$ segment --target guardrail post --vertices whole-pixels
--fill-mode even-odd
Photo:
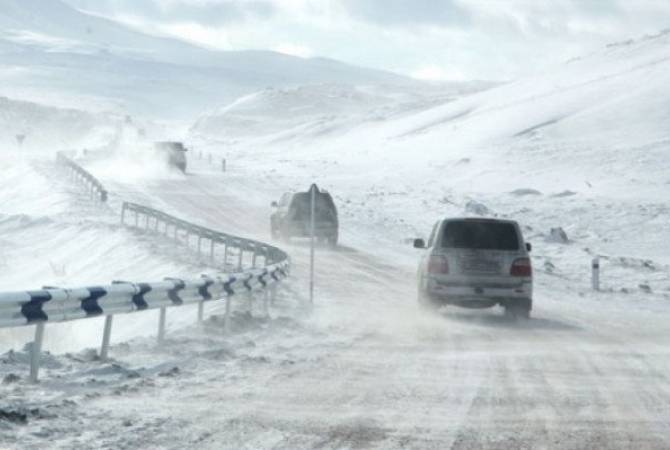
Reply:
[[[226,240],[224,243],[224,253],[223,262],[224,270],[227,266],[228,256],[228,243]]]
[[[256,268],[257,266],[257,255],[256,248],[254,248],[254,250],[252,258],[252,268]]]
[[[100,360],[105,362],[108,358],[108,355],[111,336],[112,325],[113,319],[113,315],[107,315],[105,318],[105,322],[104,327],[103,336],[100,354]]]
[[[214,262],[215,249],[215,240],[212,238],[210,241],[210,261],[213,262]]]
[[[227,294],[226,297],[225,315],[224,318],[224,332],[228,334],[231,330],[231,295]]]
[[[268,247],[264,248],[263,255],[264,266],[268,266],[272,263],[269,257],[270,253],[271,255],[271,251]]]
[[[600,290],[599,276],[600,274],[600,263],[599,258],[597,255],[592,261],[592,286],[593,290],[598,291]]]
[[[250,313],[254,312],[253,311],[254,297],[252,291],[249,290],[246,294],[247,300],[247,311]]]
[[[160,307],[159,322],[158,335],[157,339],[159,344],[163,342],[164,341],[166,322],[166,307]]]
[[[139,213],[136,209],[135,211],[135,227],[138,228],[139,226]]]
[[[197,250],[198,256],[200,259],[201,255],[201,248],[202,236],[200,235],[198,235],[197,246]]]
[[[243,256],[244,252],[242,248],[240,247],[239,247],[238,266],[238,270],[240,270],[241,272],[243,265]]]
[[[197,318],[198,323],[202,323],[204,318],[204,301],[200,301],[198,304],[198,320]]]
[[[269,317],[269,292],[267,288],[263,290],[263,305],[264,315],[265,317]]]
[[[37,383],[38,379],[40,364],[40,359],[45,327],[45,322],[40,322],[36,324],[35,335],[34,340],[31,347],[30,362],[30,382]]]
[[[275,282],[271,284],[270,289],[270,297],[271,305],[275,306],[274,305],[276,300],[277,292],[277,282]]]
[[[150,215],[148,214],[146,214],[145,219],[145,229],[148,230],[149,228]]]

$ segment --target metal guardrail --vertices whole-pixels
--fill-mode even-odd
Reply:
[[[223,246],[222,273],[212,276],[204,275],[194,280],[169,278],[156,282],[133,282],[119,281],[106,285],[72,288],[47,287],[31,291],[0,293],[0,329],[35,325],[35,337],[31,347],[30,381],[37,382],[45,324],[52,322],[63,322],[105,316],[105,321],[100,356],[103,361],[108,358],[113,316],[117,314],[133,313],[153,309],[159,309],[158,342],[163,341],[165,334],[167,308],[198,303],[198,321],[204,320],[204,303],[221,299],[226,301],[224,328],[229,331],[233,296],[244,294],[251,302],[255,292],[262,292],[264,309],[268,314],[268,304],[275,300],[277,283],[288,276],[290,261],[288,255],[279,248],[257,241],[226,234],[193,224],[157,210],[133,203],[125,202],[122,207],[121,220],[125,225],[144,229],[171,236],[176,240],[190,246],[193,237],[197,238],[197,252],[202,255],[202,243],[209,240],[210,258],[214,263],[218,246]],[[89,183],[103,202],[107,197],[107,192],[95,178],[63,154],[59,152],[58,161],[67,165]],[[132,214],[135,220],[129,225],[126,219]]]
[[[231,308],[231,297],[240,293],[251,294],[255,291],[265,290],[264,305],[266,312],[269,299],[267,288],[273,301],[275,294],[275,284],[287,276],[289,264],[287,260],[264,267],[216,276],[203,276],[197,280],[166,279],[162,281],[145,283],[115,282],[109,285],[65,289],[53,288],[20,292],[0,293],[0,328],[7,328],[36,325],[35,339],[31,347],[31,363],[30,380],[37,381],[40,355],[45,324],[49,322],[63,322],[102,316],[106,319],[100,356],[103,361],[107,358],[111,333],[112,318],[116,314],[130,313],[153,309],[160,309],[158,333],[159,342],[163,340],[165,334],[166,308],[199,303],[198,320],[202,322],[205,302],[224,298],[226,302],[225,328],[229,327]]]
[[[197,225],[188,222],[155,209],[129,202],[123,202],[120,222],[128,226],[128,219],[131,225],[137,228],[148,230],[164,235],[173,239],[195,247],[199,256],[209,248],[209,258],[212,263],[216,262],[217,246],[223,246],[222,268],[225,271],[232,267],[236,270],[241,270],[247,262],[247,266],[254,268],[259,266],[259,259],[263,258],[263,264],[268,265],[288,260],[288,256],[285,252],[278,248],[262,242],[243,238],[216,231]],[[244,261],[247,254],[250,261]]]
[[[106,202],[108,198],[108,192],[99,180],[98,180],[91,174],[70,158],[64,152],[57,152],[57,162],[69,168],[76,180],[77,180],[87,185],[90,195],[102,202]]]

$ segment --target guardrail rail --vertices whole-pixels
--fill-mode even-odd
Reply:
[[[210,261],[214,264],[218,246],[223,246],[222,266],[225,271],[232,267],[240,271],[245,264],[245,254],[252,268],[258,267],[262,259],[264,265],[272,264],[288,259],[288,255],[280,249],[262,242],[243,238],[209,229],[205,227],[193,224],[155,209],[134,203],[123,202],[120,221],[124,224],[155,232],[187,245],[193,245],[200,257],[208,248]]]
[[[63,152],[57,152],[57,162],[65,166],[69,169],[76,180],[84,184],[92,197],[96,198],[101,202],[106,202],[108,198],[108,192],[99,180],[70,158]]]

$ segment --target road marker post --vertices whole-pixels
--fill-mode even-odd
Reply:
[[[310,214],[310,235],[311,239],[310,246],[310,291],[309,293],[310,305],[314,305],[314,277],[315,255],[315,219],[316,199],[316,195],[318,192],[318,188],[316,184],[312,184],[310,188],[311,199]]]
[[[592,287],[594,291],[599,291],[600,289],[600,261],[598,256],[596,256],[592,261]]]

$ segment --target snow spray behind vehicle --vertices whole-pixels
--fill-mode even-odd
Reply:
[[[170,166],[175,167],[185,173],[187,164],[186,158],[185,154],[187,150],[182,142],[172,141],[163,141],[154,143],[154,149],[167,155],[167,161]]]

